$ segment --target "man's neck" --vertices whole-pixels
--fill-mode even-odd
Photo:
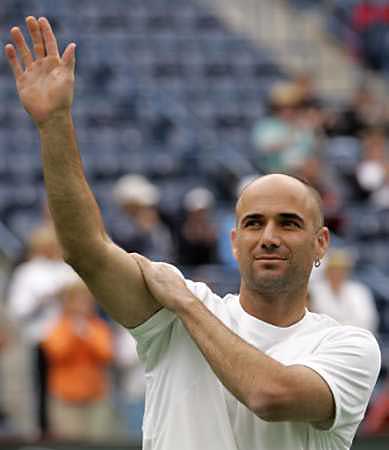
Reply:
[[[249,314],[256,318],[275,326],[284,327],[290,326],[296,323],[304,317],[307,303],[307,291],[294,294],[290,293],[280,293],[276,295],[264,295],[254,291],[249,290],[242,286],[240,292],[240,303],[243,309]]]

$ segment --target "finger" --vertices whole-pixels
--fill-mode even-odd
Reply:
[[[12,70],[14,75],[15,79],[18,79],[23,73],[23,69],[17,57],[17,55],[15,47],[11,44],[7,44],[4,49],[5,50],[5,54]]]
[[[13,27],[11,30],[11,35],[14,41],[17,50],[25,67],[29,67],[33,62],[33,58],[31,54],[31,52],[25,40],[24,36],[19,27]]]
[[[74,43],[70,43],[66,48],[62,56],[62,59],[63,63],[74,71],[75,65],[75,56],[76,44]]]
[[[43,58],[45,55],[45,48],[43,39],[39,24],[36,18],[32,16],[26,17],[26,22],[33,44],[34,52],[37,58]]]
[[[46,50],[47,56],[55,56],[59,57],[59,53],[57,41],[49,22],[46,17],[42,17],[38,20],[41,32],[43,36],[44,43]]]

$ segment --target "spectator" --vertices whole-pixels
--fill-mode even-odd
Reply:
[[[356,169],[355,177],[356,195],[359,200],[369,199],[372,194],[380,189],[384,185],[386,174],[385,167],[388,163],[388,157],[386,133],[382,128],[371,128],[363,135],[362,142],[362,159]]]
[[[327,135],[331,137],[336,136],[350,136],[358,138],[368,129],[379,124],[383,124],[388,116],[384,105],[365,84],[361,84],[354,92],[350,103],[340,110],[329,115],[328,119],[325,126],[325,131]]]
[[[294,82],[298,90],[300,90],[302,99],[301,102],[299,124],[303,127],[307,128],[309,131],[314,132],[317,136],[322,135],[327,113],[325,109],[323,100],[320,98],[316,89],[314,75],[306,71],[301,71],[295,75]]]
[[[318,313],[325,314],[335,319],[340,323],[346,325],[351,325],[367,329],[374,333],[377,333],[378,323],[378,315],[372,294],[366,286],[359,282],[351,280],[349,277],[353,264],[351,253],[343,249],[333,249],[328,255],[324,272],[324,279],[311,284],[310,289],[310,306],[313,311]]]
[[[273,88],[270,95],[270,114],[267,118],[263,119],[255,126],[253,134],[254,144],[260,155],[260,167],[267,172],[276,171],[287,171],[299,167],[312,152],[316,144],[314,130],[307,126],[302,113],[304,104],[304,92],[300,87],[293,83],[289,83],[276,84]]]
[[[388,5],[382,2],[363,0],[353,6],[351,17],[351,22],[353,30],[357,33],[358,39],[358,49],[362,62],[371,68],[381,70],[387,71],[387,52],[388,10]]]
[[[374,192],[371,196],[371,203],[381,209],[389,209],[389,161],[386,161],[384,168],[384,181],[382,186]]]
[[[309,106],[319,106],[321,102],[320,98],[319,98],[315,84],[315,77],[311,72],[307,71],[301,71],[296,73],[294,77],[294,81],[296,85],[301,91],[304,105]]]
[[[47,381],[47,374],[46,359],[41,344],[58,316],[60,309],[60,304],[58,300],[58,293],[68,279],[71,269],[63,262],[60,248],[56,236],[54,228],[47,225],[43,225],[32,232],[28,246],[28,257],[27,261],[16,267],[11,277],[8,289],[7,302],[8,315],[20,331],[25,344],[32,350],[32,372],[34,379],[36,397],[33,392],[31,402],[36,402],[37,411],[35,415],[39,432],[44,436],[48,431],[46,403]]]
[[[81,280],[77,280],[67,286],[62,292],[63,305],[62,312],[55,325],[43,342],[43,346],[48,362],[49,388],[50,399],[49,416],[52,433],[58,438],[74,440],[100,440],[109,437],[110,424],[108,420],[109,414],[107,366],[111,361],[113,353],[113,343],[109,327],[96,313],[93,298],[87,288]]]
[[[212,209],[214,202],[214,197],[211,191],[203,187],[198,187],[191,190],[185,195],[184,202],[184,211],[185,216],[178,235],[178,263],[184,265],[195,266],[203,264],[211,264],[217,262],[216,252],[217,248],[217,229],[216,225],[212,220]]]
[[[124,214],[114,222],[111,230],[113,239],[117,244],[127,251],[143,253],[152,259],[172,261],[174,258],[174,246],[172,237],[170,231],[162,221],[158,211],[159,191],[157,187],[150,182],[145,177],[138,175],[127,175],[118,180],[114,188],[113,197],[120,206]]]

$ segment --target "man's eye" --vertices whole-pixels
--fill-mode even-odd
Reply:
[[[248,220],[245,225],[247,227],[259,227],[260,225],[260,221],[255,219],[250,219],[252,220]]]
[[[290,228],[300,228],[300,227],[299,223],[298,223],[294,221],[288,220],[289,221],[285,221],[281,224],[285,227]]]

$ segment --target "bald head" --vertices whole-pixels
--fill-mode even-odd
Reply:
[[[260,176],[249,183],[243,188],[237,200],[235,209],[236,215],[236,221],[239,225],[239,220],[247,205],[254,198],[259,201],[263,200],[282,201],[287,204],[302,207],[310,211],[313,225],[316,230],[321,228],[324,224],[324,219],[322,209],[322,202],[321,197],[317,190],[311,186],[308,182],[290,175],[282,174],[267,174],[269,175]]]

